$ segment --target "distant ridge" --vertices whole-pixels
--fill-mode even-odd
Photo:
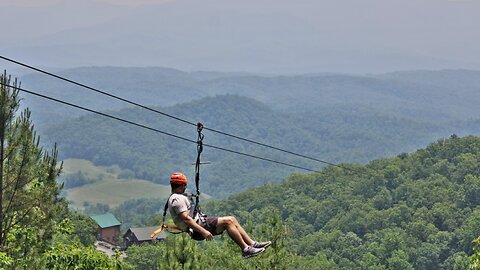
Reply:
[[[204,72],[184,72],[176,69],[156,67],[146,68],[95,67],[82,67],[63,71],[58,74],[136,102],[152,106],[170,106],[191,101],[209,96],[232,94],[253,98],[277,110],[291,113],[308,111],[316,108],[337,106],[344,107],[366,107],[383,114],[388,113],[399,117],[430,122],[446,122],[480,118],[480,110],[477,104],[480,99],[480,72],[471,70],[409,71],[363,76],[340,74],[314,74],[285,76],[275,75],[266,76],[262,75],[238,73]],[[21,77],[22,85],[27,88],[89,106],[93,109],[114,110],[128,106],[93,93],[39,74],[28,74]],[[38,124],[61,121],[81,114],[63,107],[53,106],[43,100],[25,96],[25,105],[34,108],[36,112],[35,119]]]
[[[182,118],[202,122],[206,125],[238,135],[334,163],[353,162],[366,162],[372,159],[388,156],[402,152],[410,152],[434,139],[451,134],[456,129],[436,124],[416,121],[362,107],[334,106],[323,107],[300,113],[279,112],[256,100],[236,95],[219,95],[159,109]],[[98,116],[90,116],[86,115],[46,129],[43,138],[50,143],[57,142],[62,158],[80,158],[90,160],[99,165],[118,165],[122,168],[132,170],[138,178],[148,179],[157,183],[163,183],[173,171],[184,171],[193,177],[193,162],[196,156],[196,145],[137,128]],[[202,170],[202,189],[215,197],[222,197],[260,184],[279,181],[294,170],[206,148],[203,153],[204,159],[212,162]],[[321,169],[321,165],[257,146],[227,138],[217,134],[206,132],[206,143],[302,166]],[[195,139],[196,131],[193,127],[135,108],[129,108],[108,112],[126,119],[161,129],[180,136]]]

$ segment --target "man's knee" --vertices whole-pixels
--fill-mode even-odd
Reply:
[[[224,216],[226,217],[222,217],[219,219],[219,223],[221,223],[227,226],[232,225],[236,225],[238,223],[237,219],[233,216]]]

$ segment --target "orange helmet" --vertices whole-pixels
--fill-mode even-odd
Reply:
[[[187,184],[187,178],[184,174],[179,172],[176,172],[171,175],[170,182],[172,184],[179,184],[179,185],[183,184]]]

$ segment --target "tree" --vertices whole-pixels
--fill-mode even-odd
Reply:
[[[470,260],[469,269],[474,270],[480,269],[480,237],[473,241],[473,252],[474,252],[470,258]]]
[[[166,251],[166,243],[148,244],[149,243],[139,246],[133,245],[128,248],[128,256],[124,262],[126,267],[130,267],[132,269],[142,270],[155,269],[162,269],[162,266],[164,266],[163,258],[165,257]]]
[[[64,186],[66,189],[78,187],[94,182],[96,180],[90,179],[81,171],[76,172],[78,173],[71,174],[66,176],[64,182]]]
[[[410,263],[408,261],[408,256],[404,251],[398,250],[400,251],[396,251],[391,255],[393,256],[388,259],[388,269],[395,270],[401,270],[414,269]]]
[[[16,260],[20,260],[24,263],[35,261],[39,254],[46,250],[49,241],[52,237],[57,217],[66,210],[66,203],[58,197],[61,187],[57,186],[56,178],[61,170],[61,165],[57,167],[57,151],[55,147],[49,152],[39,146],[39,138],[30,119],[30,111],[26,108],[20,115],[16,115],[20,105],[19,85],[16,79],[12,81],[5,71],[0,77],[0,226],[0,251],[14,259],[11,267],[16,268]]]
[[[65,216],[63,220],[57,224],[59,228],[57,228],[53,240],[54,243],[58,243],[71,244],[76,243],[80,244],[84,246],[93,246],[96,240],[96,231],[98,226],[96,222],[92,219],[84,214],[77,212],[68,212]],[[65,231],[64,227],[68,228],[67,233],[60,233],[60,229]]]
[[[123,269],[123,264],[119,258],[120,253],[117,256],[110,259],[107,255],[100,251],[97,251],[93,246],[87,247],[80,245],[71,244],[70,246],[62,243],[58,243],[50,250],[44,253],[46,269],[59,270],[86,270],[93,269],[112,270]]]
[[[167,248],[165,256],[165,264],[160,264],[161,268],[159,269],[185,269],[183,270],[191,269],[189,270],[201,269],[198,256],[199,252],[198,246],[193,242],[187,234],[183,233],[179,236],[167,238]]]

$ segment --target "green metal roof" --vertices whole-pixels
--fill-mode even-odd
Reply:
[[[121,224],[116,218],[113,214],[107,213],[107,214],[92,216],[91,217],[92,219],[96,221],[100,228],[106,228],[116,226],[122,225]]]

